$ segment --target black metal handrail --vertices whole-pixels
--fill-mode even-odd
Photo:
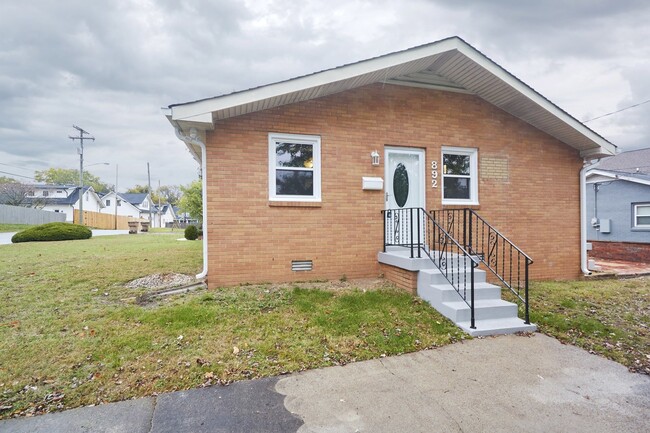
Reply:
[[[422,252],[426,255],[440,271],[470,309],[470,327],[475,330],[474,286],[475,288],[474,269],[479,265],[479,261],[475,258],[441,225],[424,208],[402,208],[382,210],[384,225],[384,253],[389,246],[406,248],[410,250],[410,258],[422,258]],[[467,275],[468,269],[470,274],[468,282]]]
[[[462,239],[463,246],[483,263],[488,270],[511,291],[524,306],[524,320],[526,324],[530,324],[529,315],[529,267],[534,261],[512,242],[473,210],[468,208],[431,211],[431,215],[452,235]]]

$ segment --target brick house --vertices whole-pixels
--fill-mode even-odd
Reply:
[[[259,282],[375,277],[382,274],[404,288],[421,293],[417,283],[423,274],[417,255],[408,263],[386,256],[394,251],[412,256],[413,247],[425,257],[453,236],[458,241],[468,225],[466,209],[471,209],[474,225],[480,217],[517,245],[517,249],[536,259],[529,276],[535,279],[575,278],[581,273],[580,179],[583,160],[614,154],[615,147],[459,38],[452,38],[270,85],[198,101],[171,105],[166,116],[203,168],[204,198],[204,273],[212,286]],[[426,210],[459,210],[438,215],[438,221]],[[482,252],[470,250],[469,255],[488,257]],[[421,209],[409,216],[404,209]],[[489,242],[502,254],[507,250]],[[509,263],[510,273],[520,265]],[[454,257],[468,249],[461,246]]]

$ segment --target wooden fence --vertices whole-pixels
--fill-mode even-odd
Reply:
[[[35,225],[53,222],[64,222],[66,218],[66,214],[43,210],[16,206],[4,205],[0,205],[0,223],[13,224],[22,224]]]
[[[117,216],[113,214],[93,212],[91,211],[84,211],[83,222],[85,226],[101,229],[129,230],[128,221],[141,221],[140,219],[126,216]],[[74,223],[79,224],[79,210],[74,210]]]

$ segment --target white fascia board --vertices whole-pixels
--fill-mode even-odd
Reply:
[[[297,78],[231,94],[171,107],[172,113],[172,120],[185,120],[216,111],[307,89],[320,86],[347,79],[421,59],[455,49],[459,46],[460,39],[454,38],[419,47],[347,65]]]
[[[589,154],[597,154],[616,155],[616,147],[595,133],[578,121],[560,109],[555,105],[501,67],[493,61],[492,61],[461,40],[457,40],[459,46],[457,48],[461,53],[492,74],[544,109],[600,146],[600,148],[586,150],[581,152],[581,156],[589,156]]]
[[[595,183],[600,181],[604,177],[611,180],[622,180],[645,185],[650,185],[650,180],[642,179],[631,176],[622,175],[620,174],[602,170],[595,169],[588,172],[587,175],[588,183]]]

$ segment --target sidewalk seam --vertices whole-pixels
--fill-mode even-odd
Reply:
[[[148,431],[148,433],[152,433],[153,431],[153,424],[155,413],[157,406],[157,397],[159,396],[154,396],[153,399],[153,406],[151,414],[150,423],[150,427]]]

